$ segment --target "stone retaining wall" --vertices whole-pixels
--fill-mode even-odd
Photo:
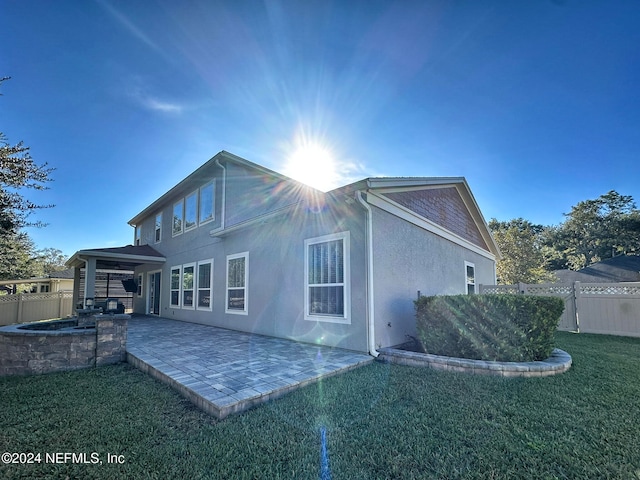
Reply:
[[[572,363],[572,358],[568,353],[558,349],[554,349],[551,356],[544,361],[526,362],[497,362],[467,359],[449,357],[390,348],[381,348],[379,352],[378,360],[410,366],[427,367],[442,370],[509,377],[539,377],[559,374],[568,370]]]
[[[25,325],[13,325],[0,328],[0,376],[37,374],[79,369],[121,362],[126,360],[126,346],[128,315],[94,315],[96,328],[53,330],[26,330],[18,328]]]

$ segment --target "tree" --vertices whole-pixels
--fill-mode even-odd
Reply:
[[[622,254],[640,253],[640,210],[637,210],[632,197],[619,194],[616,190],[611,191],[595,199],[583,201],[572,207],[571,212],[565,215],[566,221],[549,233],[546,244],[553,249],[561,260],[558,264],[570,269],[577,270],[596,262]]]
[[[67,258],[66,257],[61,250],[53,248],[45,248],[35,252],[34,260],[39,271],[38,275],[48,275],[54,272],[65,270],[67,268],[65,264]]]
[[[546,269],[547,260],[543,244],[541,240],[545,227],[533,224],[526,220],[520,218],[501,222],[495,219],[491,220],[488,225],[501,251],[503,258],[497,262],[496,269],[499,284],[532,283],[539,283],[554,280],[554,276]]]
[[[4,134],[0,130],[0,278],[5,279],[30,278],[36,272],[33,259],[34,249],[33,243],[26,233],[20,230],[27,226],[44,226],[42,222],[28,222],[29,215],[38,209],[51,207],[53,205],[38,205],[23,197],[20,192],[25,189],[45,190],[47,182],[51,181],[49,176],[53,169],[48,167],[47,164],[39,165],[34,162],[27,147],[21,142],[11,146]],[[0,79],[1,83],[10,77]]]
[[[0,236],[13,235],[17,234],[20,229],[26,226],[43,226],[42,222],[30,222],[26,219],[32,212],[38,209],[51,207],[53,205],[38,205],[26,199],[20,194],[20,190],[25,189],[45,190],[47,182],[51,181],[49,176],[53,169],[48,167],[47,164],[39,165],[34,162],[27,147],[21,142],[11,146],[4,133],[0,132]],[[11,77],[0,78],[1,83]]]
[[[40,269],[38,264],[34,258],[34,246],[33,242],[26,233],[11,233],[0,236],[0,280],[28,279],[38,275]]]

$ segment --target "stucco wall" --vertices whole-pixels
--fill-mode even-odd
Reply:
[[[365,280],[365,242],[364,233],[365,211],[358,205],[338,202],[329,206],[309,208],[302,206],[284,216],[275,217],[218,238],[211,238],[208,229],[200,228],[177,237],[181,241],[163,242],[162,247],[156,246],[168,260],[162,269],[161,316],[168,318],[212,325],[244,331],[293,339],[311,343],[317,343],[360,351],[367,351]],[[350,324],[343,324],[304,320],[304,239],[345,231],[350,231],[351,302]],[[172,267],[213,258],[213,294],[212,311],[203,311],[170,307],[170,271]],[[249,251],[248,298],[248,315],[225,313],[226,289],[226,256]],[[136,312],[144,311],[148,297],[148,272],[154,268],[141,268],[135,272],[144,274],[144,297],[136,300]]]
[[[373,244],[375,253],[374,257],[375,313],[376,324],[375,333],[375,343],[383,347],[397,345],[407,341],[406,335],[416,336],[414,301],[419,290],[422,295],[455,294],[466,293],[465,261],[475,264],[476,284],[494,284],[495,261],[490,259],[407,222],[376,207],[372,207],[374,232]]]

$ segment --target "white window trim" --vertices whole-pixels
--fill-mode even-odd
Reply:
[[[226,260],[226,273],[225,280],[226,284],[225,293],[225,313],[241,315],[248,315],[248,288],[249,256],[249,252],[243,252],[237,254],[227,255]],[[245,260],[244,296],[244,310],[234,309],[229,309],[229,289],[229,261],[238,258],[244,258]],[[238,287],[234,287],[236,290]]]
[[[199,224],[198,222],[199,218],[199,190],[197,189],[184,197],[183,201],[184,209],[184,220],[183,224],[184,228],[184,232],[188,232],[197,228]],[[187,199],[193,196],[195,199],[195,220],[193,226],[187,228]]]
[[[214,179],[201,186],[198,191],[198,208],[197,217],[198,225],[204,225],[211,222],[215,220],[216,215],[215,208],[215,179]],[[211,204],[212,211],[212,215],[209,219],[202,221],[201,216],[202,201],[201,197],[203,189],[209,186],[210,184],[212,188],[212,206]]]
[[[182,302],[182,266],[172,266],[169,273],[170,300],[170,308],[181,308]],[[178,304],[172,304],[173,296],[173,292],[177,290],[173,288],[172,284],[173,278],[172,278],[174,269],[179,271],[178,290],[177,288],[178,296]]]
[[[141,226],[137,225],[135,226],[134,235],[134,243],[136,246],[141,245]]]
[[[191,263],[183,264],[181,268],[180,298],[181,308],[188,310],[194,310],[196,302],[195,294],[196,290],[196,280],[195,276],[197,273],[196,263]],[[184,285],[184,281],[185,269],[193,266],[193,273],[192,288],[190,289],[192,293],[192,305],[184,305],[184,293],[185,292]]]
[[[136,294],[141,299],[144,295],[144,290],[143,286],[144,283],[143,278],[144,280],[144,275],[145,274],[142,273],[138,274],[138,282]]]
[[[477,293],[476,271],[475,264],[471,262],[465,261],[464,264],[464,293],[468,295],[468,287],[469,285],[473,285],[473,294]],[[468,280],[467,271],[467,267],[471,267],[473,268],[474,276],[474,280],[472,284]]]
[[[171,229],[173,237],[180,235],[184,232],[185,220],[185,204],[184,198],[173,204],[171,218]],[[176,206],[181,205],[181,227],[179,231],[174,230],[175,225],[174,221]]]
[[[197,310],[204,311],[212,311],[213,303],[213,283],[214,259],[209,259],[198,262],[196,268],[196,277],[197,283],[195,291],[195,301],[194,303]],[[209,307],[203,307],[199,306],[199,294],[201,289],[199,284],[200,282],[199,267],[205,264],[211,264],[210,272],[209,287],[208,289],[210,293],[210,302]]]
[[[160,213],[156,214],[155,218],[154,231],[154,242],[156,243],[160,243],[162,239],[162,225],[163,215],[161,211]]]
[[[350,273],[350,231],[337,233],[313,238],[305,239],[304,244],[304,320],[333,323],[350,324],[351,312]],[[309,246],[322,243],[331,242],[329,241],[343,240],[343,260],[344,264],[343,281],[344,307],[344,314],[341,316],[319,315],[310,314],[309,309]]]

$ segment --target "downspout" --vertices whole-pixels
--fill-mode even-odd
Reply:
[[[372,244],[373,238],[372,215],[372,211],[369,205],[364,199],[362,195],[362,191],[358,190],[356,195],[359,202],[367,212],[366,227],[366,245],[367,267],[366,271],[367,283],[367,328],[368,346],[369,354],[376,358],[379,354],[375,345],[375,314],[374,291],[373,260],[373,251]]]

